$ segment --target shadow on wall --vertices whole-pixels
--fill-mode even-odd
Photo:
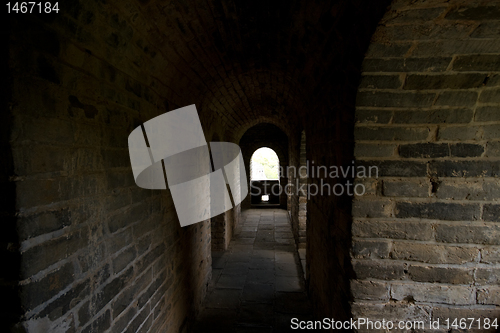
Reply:
[[[10,177],[15,175],[13,158],[10,141],[13,127],[13,117],[9,111],[12,98],[12,92],[13,80],[9,66],[9,49],[11,28],[10,15],[3,15],[5,32],[1,34],[1,49],[0,62],[2,77],[2,88],[0,94],[0,212],[1,225],[0,230],[0,237],[1,255],[3,268],[0,274],[0,292],[2,299],[0,306],[0,322],[9,325],[19,322],[22,315],[20,293],[18,285],[20,274],[20,256],[19,252],[20,244],[16,222],[16,190],[15,183],[11,181]]]

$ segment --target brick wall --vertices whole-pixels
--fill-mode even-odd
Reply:
[[[290,211],[291,217],[292,230],[297,248],[306,248],[306,237],[307,189],[307,174],[306,151],[305,131],[302,131],[300,138],[300,146],[292,149],[296,155],[294,159],[295,163],[289,172],[294,176],[290,178],[290,190],[291,194],[288,199],[289,201],[288,207]]]
[[[140,13],[137,3],[128,6],[97,2],[77,3],[67,5],[59,15],[17,16],[12,23],[10,66],[12,74],[12,96],[9,100],[10,113],[8,117],[9,133],[10,146],[12,165],[2,175],[2,181],[10,193],[8,217],[16,213],[15,225],[17,240],[8,240],[9,258],[14,257],[10,279],[19,281],[22,313],[13,313],[12,321],[21,321],[17,329],[29,332],[102,332],[108,329],[114,332],[159,331],[184,332],[203,299],[211,273],[210,238],[210,222],[203,222],[187,228],[180,228],[169,191],[151,191],[138,188],[133,181],[127,146],[128,135],[138,125],[171,109],[194,103],[203,105],[201,98],[196,99],[181,91],[176,93],[167,86],[172,77],[186,78],[176,72],[175,54],[162,54],[158,43],[148,31],[148,25],[133,20],[129,11]],[[2,302],[14,311],[19,309],[14,294],[11,301]],[[210,121],[205,112],[204,125]],[[165,73],[158,73],[160,65]]]
[[[300,167],[304,167],[297,172],[300,178],[299,185],[306,189],[306,190],[300,192],[299,199],[298,226],[296,232],[298,237],[296,237],[297,241],[298,248],[306,248],[306,239],[307,219],[307,182],[308,184],[307,176],[307,167],[306,144],[306,135],[304,130],[301,135],[300,148]]]
[[[12,97],[12,74],[9,68],[9,48],[10,42],[8,33],[11,32],[10,18],[6,18],[4,22],[4,27],[6,33],[1,35],[1,43],[5,46],[0,54],[2,76],[1,81],[3,89],[0,93],[0,178],[0,218],[2,221],[0,229],[0,257],[4,266],[0,273],[0,291],[3,296],[4,301],[0,307],[0,322],[10,324],[17,321],[21,313],[20,302],[18,295],[19,263],[19,241],[17,235],[15,221],[15,199],[16,195],[14,186],[10,179],[14,172],[14,164],[10,142],[12,118],[10,112]]]
[[[449,317],[500,316],[499,284],[500,260],[499,187],[498,183],[499,169],[500,112],[499,95],[500,79],[499,1],[437,1],[409,5],[411,1],[395,1],[380,23],[364,60],[356,107],[355,153],[358,164],[379,166],[380,178],[370,180],[370,192],[353,203],[353,235],[352,262],[356,276],[351,282],[353,298],[352,311],[355,317],[369,316],[375,319],[410,319],[426,320]]]

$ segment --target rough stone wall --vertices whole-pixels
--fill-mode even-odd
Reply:
[[[363,73],[357,98],[355,138],[355,154],[359,164],[379,166],[380,178],[367,181],[367,194],[354,202],[352,261],[356,276],[351,282],[353,298],[352,311],[355,317],[422,320],[471,317],[499,318],[500,314],[500,223],[499,151],[500,129],[500,1],[395,1],[377,29],[363,64]]]
[[[292,228],[292,232],[294,236],[295,242],[298,248],[305,248],[306,242],[306,215],[307,211],[306,207],[307,203],[307,174],[305,133],[303,130],[300,137],[300,144],[298,149],[294,149],[294,153],[298,157],[293,160],[297,163],[293,165],[295,169],[293,177],[290,177],[290,183],[291,194],[288,198],[288,208],[290,212]]]
[[[10,69],[12,73],[11,124],[10,142],[12,153],[13,167],[2,180],[8,188],[15,187],[15,203],[7,201],[16,211],[15,226],[19,243],[20,265],[18,278],[20,282],[21,322],[27,332],[102,332],[108,329],[114,332],[137,332],[183,331],[202,301],[211,272],[210,241],[210,225],[207,221],[187,228],[180,228],[169,191],[151,191],[138,188],[133,181],[127,146],[127,135],[141,123],[178,106],[201,102],[177,95],[165,87],[165,77],[157,77],[159,65],[166,71],[175,71],[175,61],[165,67],[166,60],[141,24],[134,22],[123,12],[133,7],[122,6],[118,9],[112,4],[93,1],[79,4],[74,2],[57,15],[17,16],[12,25],[10,60]],[[16,302],[3,304],[16,308]]]

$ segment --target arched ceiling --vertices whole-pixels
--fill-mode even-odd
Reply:
[[[288,154],[289,156],[289,141],[286,133],[277,126],[269,123],[260,123],[247,130],[239,142],[239,146],[241,147],[245,161],[250,159],[253,153],[259,148],[266,147],[273,149],[276,153],[282,165],[288,165],[289,161]]]
[[[277,123],[283,128],[300,130],[303,122],[324,98],[328,97],[345,83],[345,64],[353,61],[353,54],[361,63],[366,44],[380,15],[389,1],[354,0],[322,1],[199,1],[190,0],[182,1],[142,0],[125,4],[117,0],[111,0],[106,6],[112,6],[128,23],[116,23],[133,25],[136,31],[142,31],[142,36],[133,38],[137,45],[155,45],[149,47],[150,59],[156,63],[152,76],[157,79],[156,85],[169,100],[169,109],[196,102],[201,116],[216,113],[233,132],[234,140],[238,140],[249,127],[260,122]],[[127,39],[126,34],[117,37]]]

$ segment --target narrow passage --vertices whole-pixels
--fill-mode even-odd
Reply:
[[[304,288],[304,281],[286,210],[280,209],[252,209],[242,212],[242,220],[226,252],[213,253],[213,277],[205,303],[193,332],[260,332],[265,333],[290,332],[291,319],[312,320],[311,307]]]

